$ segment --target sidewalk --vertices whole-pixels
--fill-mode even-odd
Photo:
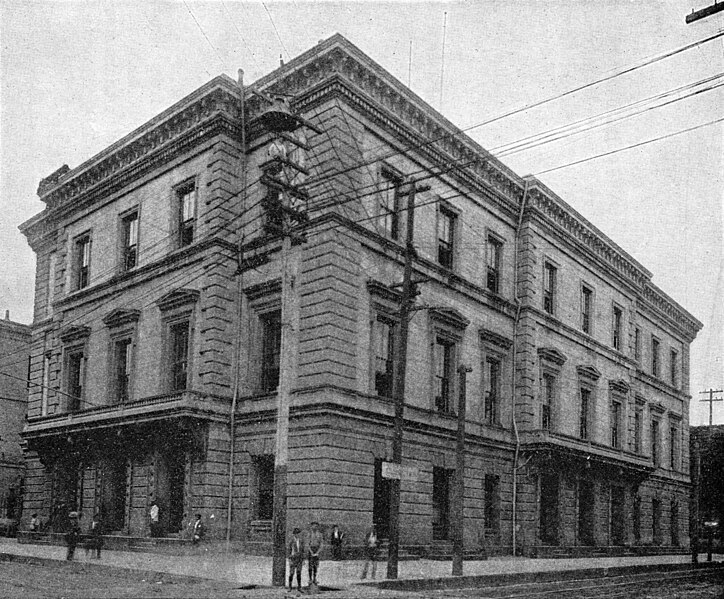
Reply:
[[[181,556],[139,552],[117,551],[103,551],[101,560],[90,559],[82,548],[76,551],[76,562],[205,578],[219,581],[235,583],[240,585],[271,586],[272,557],[254,556],[220,552],[199,547],[195,553]],[[465,561],[463,572],[465,576],[523,574],[537,572],[545,572],[660,564],[690,564],[690,555],[658,556],[560,559],[537,559],[513,557],[508,556],[491,558],[485,561]],[[322,561],[319,570],[319,585],[343,589],[361,582],[359,578],[364,564],[360,561]],[[416,560],[399,562],[399,578],[409,580],[451,577],[451,561]],[[59,546],[19,544],[13,539],[0,538],[0,553],[65,561],[66,548]],[[384,580],[386,575],[386,562],[378,562],[377,567],[377,581]],[[302,580],[306,584],[306,562]],[[700,557],[701,563],[707,559],[703,553]]]

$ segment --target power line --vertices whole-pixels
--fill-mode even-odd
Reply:
[[[284,44],[277,28],[270,12],[265,2],[262,0],[262,4],[267,14],[275,32],[277,38],[282,48],[286,54],[288,58],[291,57]]]
[[[192,11],[185,0],[183,0],[184,5],[197,26],[199,30],[211,48],[213,49],[223,66],[226,68],[226,62],[221,56],[218,50],[212,43]],[[204,68],[209,76],[211,76],[208,70]]]

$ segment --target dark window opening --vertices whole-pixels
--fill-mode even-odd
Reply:
[[[262,334],[262,360],[261,387],[263,392],[274,392],[277,388],[279,383],[280,373],[281,339],[282,334],[281,317],[281,310],[277,310],[261,316]]]
[[[641,441],[642,430],[643,412],[641,407],[637,407],[634,414],[634,453],[641,453],[642,444]]]
[[[374,466],[373,499],[373,510],[372,517],[379,539],[385,539],[389,537],[390,501],[392,479],[383,478],[382,473],[382,459],[375,459]]]
[[[444,267],[449,269],[453,268],[454,236],[455,222],[456,218],[454,214],[446,210],[440,209],[438,217],[438,263]]]
[[[492,358],[487,358],[485,364],[485,387],[484,410],[484,419],[487,424],[494,424],[497,420],[497,413],[500,394],[500,382],[501,364],[499,360]]]
[[[437,338],[434,348],[435,368],[435,408],[438,412],[447,413],[453,412],[452,394],[453,376],[454,366],[453,362],[454,348],[454,343],[446,339],[441,338]]]
[[[591,390],[584,388],[580,388],[580,398],[581,402],[580,407],[579,433],[579,437],[584,440],[589,439],[589,425],[591,394]]]
[[[488,290],[495,293],[499,293],[500,281],[500,268],[502,248],[502,243],[496,239],[489,236],[487,242],[487,273],[486,286]]]
[[[552,409],[554,398],[555,378],[549,374],[544,374],[542,377],[543,390],[542,394],[541,417],[541,426],[543,430],[551,430],[552,424]]]
[[[651,424],[651,453],[654,467],[659,465],[659,425],[658,421],[654,420]]]
[[[68,412],[80,410],[83,396],[84,370],[85,364],[84,353],[81,349],[70,353],[67,360],[68,366],[67,390],[68,396]]]
[[[558,545],[559,541],[559,481],[557,476],[553,474],[543,474],[540,478],[539,517],[539,533],[542,544],[547,545]]]
[[[660,371],[659,367],[660,361],[660,343],[657,339],[652,337],[652,354],[651,371],[653,376],[659,377]]]
[[[274,482],[274,475],[275,471],[274,460],[274,456],[269,455],[258,457],[254,459],[256,471],[257,491],[256,520],[272,520],[273,516]]]
[[[499,476],[486,474],[484,478],[484,528],[486,533],[491,534],[497,534],[499,530]]]
[[[114,373],[115,379],[116,401],[120,403],[128,401],[130,389],[131,369],[131,354],[132,346],[131,339],[122,339],[115,342],[114,347],[114,354],[115,364]]]
[[[661,503],[659,499],[652,499],[652,532],[653,540],[655,544],[661,544]]]
[[[433,467],[433,474],[432,515],[433,540],[448,540],[450,531],[450,500],[451,482],[454,471],[439,467]]]
[[[196,218],[196,190],[194,185],[189,185],[178,190],[179,214],[179,243],[181,247],[189,245],[193,242],[195,234]]]
[[[615,307],[613,309],[613,345],[614,349],[619,350],[621,349],[622,331],[622,309]]]
[[[380,222],[384,234],[392,239],[397,240],[401,231],[399,231],[400,189],[403,181],[388,171],[382,170],[382,180],[383,189],[381,191],[379,208]]]
[[[85,235],[75,241],[75,290],[83,289],[88,286],[90,281],[90,236]]]
[[[188,320],[174,324],[170,327],[171,345],[171,391],[173,392],[186,390],[188,383],[188,360],[189,348],[190,326]]]
[[[671,385],[675,387],[677,386],[678,372],[678,354],[675,350],[671,350],[670,355],[670,381]]]
[[[594,482],[587,480],[580,480],[578,487],[578,540],[580,545],[589,546],[594,544],[594,523],[595,493]]]
[[[552,315],[555,313],[555,306],[556,284],[557,270],[551,263],[545,263],[544,268],[544,282],[543,307],[545,312]]]
[[[619,486],[612,486],[611,491],[610,522],[609,522],[611,533],[611,541],[612,545],[620,546],[625,544],[625,513],[624,496],[625,498],[624,488]]]
[[[581,290],[581,306],[582,328],[583,332],[589,334],[591,333],[592,317],[592,299],[593,293],[590,288],[583,286]]]
[[[611,407],[611,446],[618,449],[620,446],[620,428],[621,408],[621,404],[618,402],[612,402]]]
[[[138,258],[138,214],[137,212],[122,218],[122,234],[123,238],[122,255],[122,270],[127,271],[134,268],[137,264]]]
[[[391,397],[393,392],[392,385],[394,337],[394,324],[387,320],[378,318],[373,324],[374,330],[374,385],[375,391],[378,396]]]

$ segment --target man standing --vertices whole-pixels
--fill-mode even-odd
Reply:
[[[289,544],[288,550],[288,554],[290,566],[290,571],[288,583],[290,593],[292,590],[292,584],[295,573],[296,573],[297,585],[298,591],[301,592],[301,572],[303,564],[303,555],[302,543],[300,537],[301,530],[298,528],[294,528],[293,533],[293,537]]]
[[[317,578],[319,563],[319,556],[323,539],[318,522],[313,522],[310,524],[311,530],[309,535],[308,560],[308,564],[309,584],[317,584]]]
[[[198,545],[203,535],[203,531],[202,518],[201,514],[196,514],[196,520],[194,521],[192,533],[192,545]]]
[[[102,530],[100,518],[100,514],[95,514],[91,523],[89,530],[89,548],[91,551],[95,550],[96,554],[95,559],[101,559],[101,551],[103,543]]]
[[[154,499],[150,507],[149,513],[150,525],[150,529],[151,537],[157,538],[160,532],[159,527],[159,507]]]
[[[69,528],[66,534],[67,552],[66,561],[73,561],[75,549],[80,539],[81,532],[77,512],[74,511],[69,513]]]
[[[345,534],[341,532],[337,524],[334,524],[332,529],[331,542],[331,546],[333,559],[338,561],[342,559],[342,547]]]
[[[374,580],[376,573],[376,568],[377,554],[379,542],[375,525],[373,524],[371,528],[367,533],[365,537],[365,545],[366,559],[361,577],[361,579],[365,579],[367,575],[368,569],[371,563],[371,575]]]

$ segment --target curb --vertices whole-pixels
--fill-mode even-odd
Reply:
[[[181,583],[195,584],[209,582],[224,584],[224,581],[194,576],[176,574],[151,570],[145,570],[134,568],[127,568],[99,563],[93,563],[86,561],[68,561],[50,558],[15,554],[11,553],[0,552],[0,562],[12,562],[33,565],[40,565],[61,568],[71,568],[77,571],[85,571],[91,569],[110,574],[121,574],[142,580],[154,582]]]
[[[486,586],[499,586],[520,583],[539,583],[556,582],[584,577],[589,578],[602,578],[627,574],[640,574],[657,572],[687,571],[708,569],[724,571],[724,562],[709,562],[696,564],[661,564],[582,568],[570,570],[555,570],[539,572],[512,573],[508,574],[473,575],[456,577],[445,577],[418,579],[386,580],[378,582],[358,583],[362,586],[374,587],[384,590],[411,591],[434,590],[457,588],[470,588]]]

